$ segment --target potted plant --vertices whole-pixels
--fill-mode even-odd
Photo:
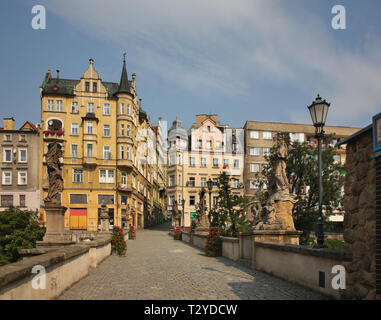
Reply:
[[[134,240],[136,239],[136,235],[135,228],[133,225],[131,225],[129,231],[129,239]]]
[[[212,257],[221,256],[222,254],[222,243],[220,235],[220,228],[219,226],[217,227],[211,227],[208,235],[207,238],[205,249],[205,254],[208,256]]]
[[[112,244],[112,251],[117,253],[119,255],[125,255],[127,250],[126,240],[125,242],[124,237],[123,229],[122,229],[119,227],[115,226],[113,229]]]
[[[174,231],[174,240],[182,240],[182,230],[180,226],[177,226]]]

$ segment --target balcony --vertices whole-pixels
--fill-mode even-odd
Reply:
[[[98,165],[97,164],[97,159],[94,157],[90,157],[86,156],[84,157],[83,158],[83,165],[94,166]]]
[[[118,191],[130,192],[131,193],[133,191],[131,187],[128,187],[128,185],[119,183],[117,187]]]
[[[131,168],[133,167],[133,163],[132,160],[122,159],[118,159],[117,162],[117,166],[122,167]]]
[[[64,129],[60,128],[61,129],[50,129],[43,131],[44,139],[44,141],[54,141],[59,140],[63,141],[64,139]]]

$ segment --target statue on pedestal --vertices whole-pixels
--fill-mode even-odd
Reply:
[[[100,217],[101,221],[101,232],[109,232],[109,215],[107,206],[105,204],[104,200],[102,201]]]
[[[173,215],[174,227],[175,229],[178,225],[179,227],[179,213],[177,200],[174,200],[173,207]]]
[[[289,192],[289,184],[286,172],[286,163],[288,154],[289,138],[287,133],[278,133],[274,138],[277,148],[274,168],[274,183],[275,185],[274,190],[269,191],[267,199],[264,204],[256,203],[252,208],[252,214],[253,218],[252,223],[252,228],[256,230],[290,230],[295,231],[295,228],[292,216],[292,212],[294,201]]]
[[[63,182],[61,166],[60,158],[62,157],[62,149],[61,145],[56,142],[54,142],[48,145],[48,151],[46,155],[46,161],[49,183],[48,193],[44,201],[45,203],[58,205],[61,203],[55,198],[63,189]]]
[[[206,214],[206,210],[205,201],[206,203],[205,196],[206,192],[204,186],[199,193],[200,199],[200,201],[198,207],[198,223],[195,230],[198,231],[208,231],[209,229],[209,220]]]

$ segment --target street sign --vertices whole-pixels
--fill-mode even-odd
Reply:
[[[373,117],[373,151],[375,152],[381,150],[381,112]]]

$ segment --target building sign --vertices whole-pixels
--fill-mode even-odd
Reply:
[[[381,150],[381,112],[373,117],[373,151],[375,152]]]

